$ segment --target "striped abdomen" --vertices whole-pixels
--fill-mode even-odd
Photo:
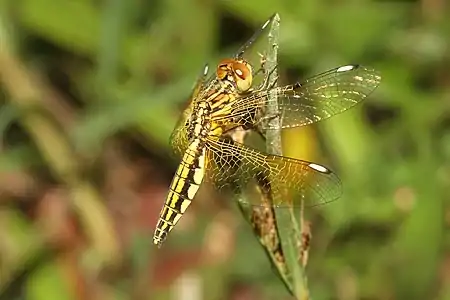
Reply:
[[[161,211],[160,215],[153,238],[154,244],[161,245],[164,241],[169,233],[182,216],[196,194],[203,179],[205,172],[205,148],[200,139],[194,139],[187,149],[172,181],[168,195],[164,205]]]

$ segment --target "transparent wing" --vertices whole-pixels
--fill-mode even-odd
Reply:
[[[276,87],[269,90],[258,90],[235,100],[232,109],[232,113],[224,117],[227,121],[239,124],[248,123],[258,125],[265,129],[288,128],[301,126],[317,122],[343,112],[359,103],[371,93],[379,85],[381,78],[377,71],[358,65],[348,65],[333,69],[313,77],[302,83],[297,83],[282,87]],[[266,106],[276,104],[279,112],[276,116],[268,116],[263,113]],[[275,128],[266,121],[279,116],[279,126]],[[256,107],[258,112],[254,113]]]
[[[251,49],[256,47],[256,45],[262,40],[266,40],[264,41],[266,45],[263,45],[263,48],[268,46],[267,45],[267,41],[266,39],[268,35],[270,28],[271,23],[272,23],[276,16],[276,12],[261,26],[260,27],[246,43],[242,45],[240,49],[235,53],[234,57],[237,58],[243,58],[247,61],[250,57],[251,59],[251,54],[254,54],[255,49]],[[257,48],[256,51],[258,51]]]
[[[191,95],[188,100],[185,107],[178,120],[173,130],[169,140],[172,149],[176,157],[180,158],[185,151],[188,145],[188,135],[186,123],[192,113],[193,106],[193,102],[204,87],[206,80],[209,68],[207,64],[206,64],[203,69],[201,74],[196,81],[193,88]]]
[[[299,206],[302,202],[307,206],[314,206],[330,202],[339,198],[342,192],[340,179],[332,171],[325,167],[314,163],[280,156],[264,154],[256,150],[228,139],[212,137],[208,139],[207,144],[208,153],[207,178],[214,184],[217,189],[230,191],[236,195],[246,190],[249,183],[256,179],[262,188],[271,192],[273,199],[272,205],[277,207],[290,206]],[[288,191],[295,191],[294,197],[286,197]],[[252,205],[263,206],[263,203],[252,203],[244,202]]]

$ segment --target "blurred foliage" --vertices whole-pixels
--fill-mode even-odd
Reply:
[[[234,204],[205,187],[161,250],[157,251],[151,243],[154,226],[178,161],[170,155],[168,139],[183,104],[205,62],[214,63],[245,41],[257,27],[276,11],[281,17],[279,60],[280,83],[286,83],[344,64],[355,62],[377,68],[382,74],[382,84],[361,106],[317,125],[284,132],[284,155],[330,164],[344,183],[344,196],[339,201],[307,212],[312,226],[312,238],[307,273],[310,292],[314,299],[450,299],[450,238],[448,234],[450,181],[450,26],[448,3],[442,0],[402,1],[230,1],[20,0],[0,0],[0,148],[0,299],[286,299],[290,297]]]

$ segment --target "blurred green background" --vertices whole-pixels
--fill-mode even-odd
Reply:
[[[205,187],[160,251],[152,245],[153,230],[172,176],[179,161],[170,155],[168,138],[204,62],[216,63],[218,59],[237,48],[275,11],[281,16],[279,59],[280,83],[289,83],[343,64],[358,63],[376,68],[382,73],[382,84],[362,105],[317,125],[284,132],[284,155],[317,161],[333,168],[343,181],[344,195],[340,200],[309,212],[308,219],[312,224],[312,239],[307,272],[309,289],[314,299],[450,299],[450,237],[448,233],[450,188],[450,5],[444,0],[401,1],[270,1],[266,0],[222,1],[168,0],[164,1],[86,0],[0,0],[0,299],[190,299],[291,299],[235,205]]]

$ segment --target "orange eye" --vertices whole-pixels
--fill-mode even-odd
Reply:
[[[248,76],[250,72],[249,68],[244,64],[242,63],[234,63],[233,66],[233,70],[236,75],[240,78],[242,79],[246,79]]]
[[[233,72],[235,79],[236,85],[239,90],[239,91],[244,92],[251,88],[252,80],[252,74],[251,67],[247,63],[235,62],[232,67],[233,67]]]

